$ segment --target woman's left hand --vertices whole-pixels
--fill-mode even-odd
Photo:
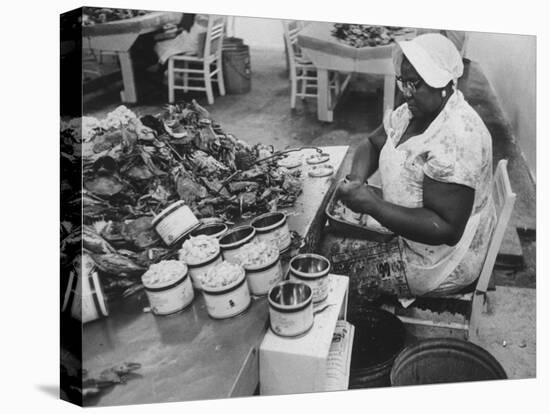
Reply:
[[[342,183],[337,190],[337,198],[341,200],[344,204],[355,212],[366,213],[371,213],[374,209],[375,204],[378,198],[379,198],[377,194],[365,184],[358,181],[352,181],[350,182]]]

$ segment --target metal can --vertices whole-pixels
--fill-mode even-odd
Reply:
[[[220,238],[219,242],[224,260],[234,263],[240,263],[239,256],[243,247],[248,243],[252,241],[256,235],[256,230],[251,226],[241,226],[230,230],[225,235]]]
[[[310,287],[303,283],[288,281],[284,281],[272,287],[268,295],[270,322],[270,329],[277,335],[285,337],[294,337],[302,335],[306,333],[313,327],[314,319],[312,296],[312,291]]]
[[[282,280],[283,276],[282,267],[278,256],[273,262],[261,267],[244,266],[246,273],[250,291],[253,295],[260,296],[266,295],[273,286]]]
[[[201,282],[200,283],[201,276],[208,272],[211,268],[222,262],[222,258],[221,251],[218,251],[218,253],[212,257],[201,263],[194,263],[196,264],[186,263],[189,269],[189,273],[191,277],[193,285],[196,289],[202,289]]]
[[[148,271],[142,277],[142,282],[151,306],[152,312],[156,315],[167,315],[179,312],[191,304],[194,298],[194,293],[187,267],[183,262],[172,260],[174,261],[163,261],[151,266]],[[156,266],[161,266],[167,262],[172,263],[170,265],[179,267],[179,275],[175,278],[165,279],[154,284],[148,276],[152,268]]]
[[[251,298],[244,269],[241,268],[242,274],[231,284],[217,288],[213,288],[204,284],[202,286],[202,291],[206,305],[207,311],[210,317],[214,319],[223,319],[232,317],[240,314],[247,310],[251,302]],[[212,268],[209,272],[214,272],[217,268]]]
[[[291,243],[291,237],[288,226],[286,214],[282,212],[269,212],[259,216],[252,220],[251,224],[256,230],[257,237],[260,241],[264,241],[268,243],[272,243],[276,244],[281,252],[287,249]]]
[[[313,301],[315,303],[320,302],[326,299],[328,295],[329,281],[330,261],[321,255],[309,253],[297,255],[291,259],[289,265],[290,275],[289,280],[301,282],[306,284],[312,289]]]
[[[186,235],[186,234],[200,225],[199,221],[184,201],[180,200],[170,205],[160,213],[153,219],[152,224],[166,245],[171,246]]]

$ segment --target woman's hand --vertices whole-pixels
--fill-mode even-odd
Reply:
[[[378,201],[379,197],[374,190],[373,190],[367,185],[359,181],[349,181],[347,182],[342,182],[337,190],[336,197],[342,201],[345,205],[354,211],[357,212],[370,214],[375,208],[375,203]]]

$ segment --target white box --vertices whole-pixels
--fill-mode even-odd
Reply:
[[[283,338],[268,330],[260,347],[260,395],[276,395],[298,393],[326,391],[326,377],[327,359],[338,319],[346,319],[349,277],[329,274],[329,294],[326,300],[320,307],[327,303],[334,304],[315,316],[314,326],[306,335],[296,338]]]

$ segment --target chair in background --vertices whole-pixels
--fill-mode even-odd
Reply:
[[[291,89],[290,105],[293,110],[296,105],[296,98],[317,98],[317,70],[314,64],[305,57],[303,55],[297,41],[298,34],[301,29],[305,27],[305,22],[290,20],[283,20],[285,47],[290,75]],[[338,72],[330,72],[330,90],[334,91],[337,96],[340,92],[340,81]],[[329,90],[329,101],[331,94]]]
[[[214,99],[212,82],[218,82],[219,92],[221,96],[225,96],[225,87],[223,77],[222,52],[226,20],[226,16],[218,16],[210,15],[208,21],[203,50],[196,54],[180,54],[172,56],[168,60],[168,82],[169,102],[174,102],[175,94],[175,90],[191,91],[206,91],[208,104],[214,104]],[[202,82],[205,86],[199,86]]]
[[[463,333],[465,338],[480,334],[478,324],[481,313],[486,310],[487,292],[494,265],[515,203],[516,195],[512,190],[507,171],[507,160],[499,160],[493,179],[493,197],[497,218],[496,224],[492,234],[487,253],[480,275],[476,282],[460,293],[441,297],[420,297],[411,306],[405,309],[396,304],[391,310],[406,324],[426,326],[433,328],[442,328],[448,330],[457,330]],[[435,317],[436,313],[446,312],[464,314],[464,323],[442,321]],[[416,316],[408,316],[420,310],[432,317],[420,318]]]

